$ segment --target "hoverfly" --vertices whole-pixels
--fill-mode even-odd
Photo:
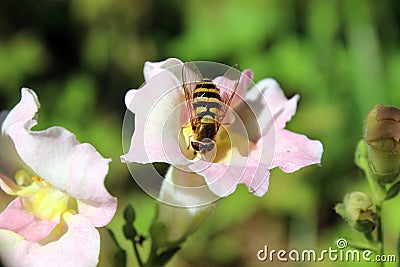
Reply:
[[[232,100],[235,94],[240,78],[240,73],[238,65],[234,65],[225,73],[217,86],[209,78],[203,78],[201,73],[195,64],[191,61],[184,63],[182,70],[182,77],[183,85],[186,101],[186,106],[189,114],[192,133],[189,137],[187,148],[192,147],[195,155],[199,154],[202,155],[214,149],[217,133],[227,113]]]

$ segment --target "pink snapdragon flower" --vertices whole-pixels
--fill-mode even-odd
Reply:
[[[287,99],[276,81],[272,79],[264,79],[249,88],[252,83],[253,73],[247,69],[242,72],[239,84],[231,105],[232,109],[230,113],[234,118],[234,122],[222,125],[216,138],[216,149],[211,158],[206,156],[194,156],[193,151],[187,140],[191,133],[191,127],[188,121],[188,112],[182,87],[182,69],[183,63],[177,59],[172,58],[156,63],[146,62],[144,69],[144,74],[146,82],[141,88],[128,91],[125,98],[127,108],[135,114],[135,127],[129,150],[125,155],[121,156],[121,160],[126,163],[135,162],[141,163],[162,162],[170,163],[172,168],[178,168],[183,171],[192,172],[204,178],[205,183],[216,196],[223,197],[232,193],[238,184],[245,184],[252,193],[258,196],[262,196],[267,192],[269,183],[270,169],[277,167],[288,173],[293,172],[308,165],[320,163],[323,150],[322,144],[318,141],[309,139],[303,135],[292,132],[285,129],[286,124],[295,113],[299,95]],[[216,77],[213,81],[222,92],[221,82],[224,77]]]
[[[104,179],[108,172],[108,164],[110,160],[104,158],[89,144],[80,144],[72,133],[61,127],[52,127],[43,131],[32,131],[31,128],[37,124],[35,117],[39,104],[36,94],[33,90],[22,88],[20,101],[8,114],[4,112],[0,113],[1,130],[0,135],[0,187],[5,192],[16,197],[0,214],[0,258],[4,265],[9,266],[96,266],[100,249],[100,237],[96,227],[102,227],[109,223],[116,210],[117,200],[109,194],[104,185]]]

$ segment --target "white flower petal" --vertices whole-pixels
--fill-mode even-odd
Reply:
[[[165,203],[160,203],[156,221],[164,224],[167,228],[169,241],[174,241],[185,237],[193,233],[204,221],[214,209],[216,204],[212,204],[217,198],[208,188],[203,178],[195,173],[185,172],[171,166],[166,175],[161,188],[159,200]]]

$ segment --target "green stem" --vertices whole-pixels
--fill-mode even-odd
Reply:
[[[398,241],[397,246],[397,259],[400,259],[400,233],[399,235],[398,239],[397,243]],[[399,260],[397,266],[400,267],[400,262]]]
[[[144,267],[143,263],[141,258],[137,247],[137,243],[135,242],[134,238],[130,241],[132,241],[133,247],[138,263],[140,267]]]
[[[376,207],[377,211],[377,241],[379,245],[379,254],[382,255],[384,254],[384,240],[383,229],[381,213],[381,205],[377,205]],[[384,267],[384,263],[382,260],[380,263],[380,266]]]
[[[378,183],[374,178],[367,159],[364,159],[362,162],[368,183],[371,189],[373,196],[376,210],[377,218],[377,229],[376,227],[377,233],[376,240],[379,248],[377,252],[382,256],[384,252],[384,237],[383,233],[382,214],[382,204],[386,197],[386,188]],[[380,266],[382,267],[384,266],[384,262],[380,262]]]
[[[366,235],[368,242],[362,241],[356,241],[352,240],[348,242],[348,245],[353,248],[360,250],[370,250],[376,253],[380,250],[379,249],[375,241],[373,240],[368,239],[368,238]]]
[[[157,255],[157,245],[156,247],[155,242],[156,241],[152,240],[151,248],[149,256],[147,261],[145,265],[142,266],[148,267],[146,266],[151,267],[153,264],[153,262]]]
[[[379,185],[377,181],[373,178],[373,173],[372,175],[371,170],[367,161],[366,159],[364,165],[365,165],[364,169],[368,183],[371,189],[376,207],[381,206],[382,202],[385,200],[386,196],[386,190],[384,186]]]

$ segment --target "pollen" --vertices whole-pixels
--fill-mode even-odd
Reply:
[[[32,179],[34,181],[41,182],[46,181],[42,178],[37,176],[33,176]]]

